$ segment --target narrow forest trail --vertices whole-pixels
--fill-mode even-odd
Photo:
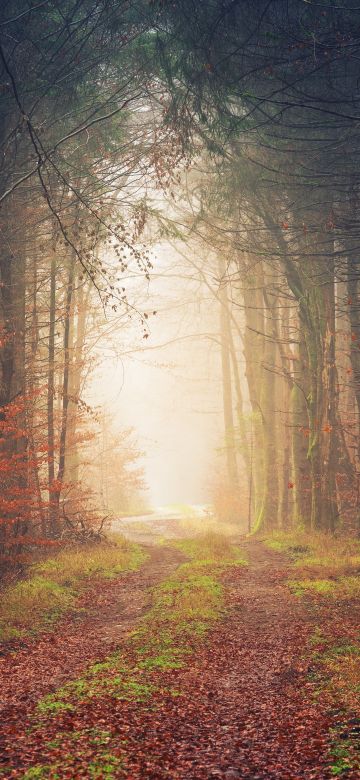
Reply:
[[[8,736],[21,731],[24,723],[39,699],[45,695],[54,691],[68,680],[74,678],[98,658],[102,658],[117,648],[126,632],[132,628],[148,608],[151,598],[149,589],[166,578],[184,560],[184,556],[175,548],[164,546],[143,546],[150,556],[139,571],[122,574],[116,579],[96,581],[90,589],[86,589],[78,602],[79,612],[67,614],[51,632],[44,632],[36,639],[23,642],[24,648],[0,657],[0,759],[2,754],[4,738],[6,748]]]
[[[308,676],[310,662],[304,651],[318,619],[289,590],[285,582],[290,566],[282,556],[266,549],[261,543],[251,540],[243,543],[249,559],[249,567],[229,568],[224,577],[228,593],[228,610],[185,667],[157,670],[159,686],[150,703],[107,699],[88,702],[75,717],[68,713],[60,713],[61,728],[90,731],[95,720],[114,743],[126,745],[126,756],[121,767],[112,774],[69,773],[65,770],[55,777],[127,778],[131,780],[214,780],[219,777],[228,780],[321,780],[331,776],[328,768],[329,720],[312,697],[313,685]],[[101,592],[86,595],[92,611],[79,624],[63,621],[59,630],[0,662],[2,757],[14,770],[0,777],[46,777],[41,774],[27,774],[20,769],[32,758],[32,764],[45,764],[49,757],[44,745],[54,744],[58,726],[54,720],[33,734],[27,730],[36,701],[46,693],[52,691],[121,644],[121,638],[146,610],[149,595],[146,589],[169,575],[184,557],[169,546],[151,549],[149,560],[140,572],[123,577],[115,584],[103,585]],[[61,760],[62,745],[57,751],[57,758]],[[169,694],[176,689],[178,695]]]
[[[250,541],[243,544],[249,556],[249,569],[230,570],[225,580],[229,589],[229,612],[187,670],[172,670],[168,679],[181,690],[182,696],[176,699],[168,698],[156,714],[150,711],[132,721],[131,746],[126,777],[135,780],[169,778],[185,780],[207,780],[219,778],[226,780],[297,780],[301,778],[321,780],[330,776],[327,770],[328,736],[329,722],[319,707],[311,699],[312,685],[308,679],[308,663],[303,656],[306,643],[312,631],[312,621],[299,600],[292,596],[284,582],[288,573],[288,564],[279,554],[269,551],[260,543]]]

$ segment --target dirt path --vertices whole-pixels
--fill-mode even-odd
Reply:
[[[149,588],[169,576],[185,558],[180,552],[170,547],[148,547],[149,558],[138,572],[131,572],[113,580],[98,581],[79,598],[78,606],[84,609],[84,613],[70,614],[59,622],[54,631],[44,633],[37,639],[26,643],[22,650],[0,657],[0,753],[1,749],[1,731],[11,733],[17,722],[23,723],[27,715],[42,696],[52,692],[69,680],[79,675],[86,666],[105,656],[116,648],[126,632],[136,623],[148,607],[151,598]]]
[[[331,776],[328,769],[328,719],[312,698],[313,686],[308,677],[308,663],[303,651],[317,621],[290,592],[284,581],[288,574],[286,561],[252,540],[246,544],[250,565],[247,569],[230,570],[226,576],[230,610],[186,668],[158,671],[159,695],[154,695],[150,706],[122,700],[111,700],[96,704],[90,702],[83,707],[76,726],[89,731],[94,724],[94,706],[104,732],[111,733],[112,745],[126,744],[125,764],[112,775],[99,774],[95,777],[117,777],[132,780],[240,780],[323,780]],[[39,764],[47,761],[39,734],[33,739],[25,734],[24,721],[39,697],[80,672],[86,665],[115,647],[126,630],[136,622],[148,603],[146,588],[168,575],[181,560],[174,550],[163,547],[151,551],[151,558],[142,572],[123,579],[115,587],[110,585],[97,594],[90,616],[78,626],[63,625],[56,636],[43,638],[39,643],[0,663],[0,684],[7,722],[2,719],[4,746],[13,767],[26,753],[29,742]],[[41,738],[50,740],[56,732],[55,723]],[[181,692],[177,697],[164,692],[164,687]],[[65,712],[63,725],[71,728]],[[33,667],[33,677],[27,678],[28,669]],[[61,778],[75,777],[65,773]]]
[[[249,571],[229,576],[231,612],[187,672],[173,673],[170,677],[183,693],[182,697],[167,700],[155,718],[147,716],[132,734],[133,755],[128,766],[128,777],[152,779],[165,778],[208,780],[217,778],[259,780],[299,780],[303,778],[321,780],[327,777],[326,760],[329,723],[319,707],[312,703],[307,664],[302,656],[306,641],[312,630],[311,622],[300,602],[290,594],[283,581],[286,576],[286,567],[279,556],[266,550],[259,544],[252,542],[247,545],[250,562]]]

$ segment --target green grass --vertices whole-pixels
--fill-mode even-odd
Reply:
[[[39,702],[37,706],[37,716],[55,716],[63,710],[73,711],[78,704],[104,696],[109,696],[113,699],[130,700],[141,702],[147,699],[155,688],[148,683],[144,683],[130,666],[123,661],[119,654],[115,653],[103,663],[99,663],[89,668],[82,677],[61,687],[56,693],[45,696]]]
[[[75,602],[79,592],[93,578],[109,579],[115,577],[123,572],[138,569],[147,557],[139,545],[131,543],[119,536],[113,545],[101,545],[75,550],[63,550],[56,556],[31,567],[27,578],[4,590],[1,595],[0,608],[0,642],[7,642],[27,634],[49,627],[66,612],[75,607]]]
[[[316,647],[313,656],[321,675],[321,691],[326,699],[333,705],[351,713],[360,719],[360,643],[355,639],[351,641],[345,636],[342,642],[327,640],[319,652]]]
[[[350,754],[351,743],[347,740],[335,741],[334,742],[330,752],[331,756],[333,762],[330,767],[331,774],[335,777],[341,776],[342,774],[347,773],[348,770],[352,769],[353,765]]]
[[[90,780],[114,780],[118,777],[123,765],[122,759],[107,750],[99,750],[99,755],[86,765],[86,777]],[[64,772],[72,771],[72,765],[71,756],[65,757],[63,762],[50,765],[46,764],[37,765],[27,770],[23,776],[23,780],[59,780],[64,776]],[[67,777],[74,777],[74,775],[66,774]],[[80,776],[84,777],[84,773]]]
[[[32,571],[42,576],[46,576],[59,584],[66,585],[76,584],[81,580],[91,577],[100,577],[104,579],[113,578],[124,571],[137,570],[146,557],[140,546],[130,542],[120,535],[113,535],[111,545],[105,544],[72,550],[62,551],[55,557],[33,567]]]
[[[220,564],[222,568],[233,565],[246,565],[247,561],[239,547],[233,544],[227,535],[224,535],[217,530],[208,529],[201,534],[192,538],[177,541],[173,544],[179,549],[198,567],[215,567]]]
[[[341,576],[333,579],[311,579],[289,580],[288,584],[291,590],[295,595],[300,597],[308,593],[321,595],[330,597],[338,601],[358,598],[360,594],[360,578],[352,576],[346,577]]]
[[[334,637],[325,635],[324,630],[317,627],[310,638],[309,643],[313,663],[310,677],[316,685],[314,693],[315,698],[320,700],[323,708],[329,712],[334,711],[337,716],[337,726],[330,731],[331,744],[330,757],[330,771],[334,777],[346,775],[348,770],[360,768],[359,737],[358,731],[360,723],[360,648],[359,637],[354,634]]]
[[[323,595],[328,595],[334,592],[335,587],[335,583],[329,580],[325,579],[319,580],[289,580],[288,583],[291,591],[297,596],[301,597],[307,592],[320,594]]]
[[[289,533],[275,532],[265,539],[264,543],[268,548],[288,555],[292,561],[294,576],[289,579],[289,587],[295,595],[300,596],[311,594],[342,600],[360,597],[360,579],[358,575],[360,567],[360,541],[352,538],[335,538],[332,534],[320,533],[306,533],[302,531],[294,531]]]
[[[290,532],[274,532],[264,540],[265,545],[270,549],[289,555],[295,568],[306,571],[308,575],[321,578],[328,573],[340,575],[356,575],[360,568],[360,540],[346,537],[338,539],[329,533],[315,532],[309,533],[299,530]]]
[[[24,775],[22,780],[44,780],[47,778],[51,778],[51,780],[58,780],[60,777],[56,770],[56,767],[52,767],[49,765],[38,765],[29,769]]]
[[[75,592],[73,588],[60,585],[54,581],[34,574],[30,579],[20,582],[5,591],[2,595],[0,607],[0,640],[6,641],[20,636],[39,625],[44,626],[51,624],[64,612],[73,606],[75,598]]]

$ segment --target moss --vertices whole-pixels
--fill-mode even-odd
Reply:
[[[92,780],[111,780],[119,776],[118,772],[123,766],[123,761],[119,758],[110,753],[103,753],[100,758],[93,761],[88,765],[88,777]]]
[[[113,778],[118,778],[123,766],[123,760],[119,757],[107,750],[100,750],[98,757],[90,762],[86,766],[86,776],[94,780],[113,780]],[[57,764],[47,764],[37,765],[27,770],[23,776],[23,780],[60,780],[65,770],[67,777],[76,777],[77,773],[78,757],[73,757],[70,755],[64,757],[64,761],[61,765]],[[80,769],[83,771],[85,767],[82,761]],[[101,741],[96,743],[97,747],[103,744]]]
[[[312,592],[317,593],[322,595],[326,595],[331,594],[335,587],[335,583],[329,580],[324,579],[322,580],[306,580],[294,581],[290,580],[288,584],[292,592],[297,596],[301,597],[307,592]]]
[[[31,768],[23,775],[23,780],[51,780],[59,780],[60,776],[57,771],[57,766],[43,765],[38,765]]]
[[[72,705],[61,700],[61,698],[58,698],[57,694],[51,694],[46,696],[39,701],[37,705],[37,711],[41,714],[53,714],[55,715],[62,711],[70,711],[74,709]]]
[[[349,749],[350,745],[346,742],[343,742],[334,744],[331,750],[331,757],[333,762],[330,766],[331,774],[335,777],[340,776],[352,769],[352,764],[349,753]]]

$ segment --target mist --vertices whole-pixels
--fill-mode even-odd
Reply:
[[[144,452],[143,456],[150,507],[172,504],[203,504],[209,502],[212,473],[221,459],[222,431],[221,365],[218,315],[208,291],[194,276],[189,262],[188,268],[172,246],[160,245],[154,248],[154,271],[151,275],[146,295],[141,298],[142,309],[157,312],[150,322],[148,339],[141,344],[141,331],[136,317],[127,325],[125,333],[126,345],[122,346],[124,335],[123,328],[112,333],[110,345],[103,338],[99,345],[99,354],[103,356],[115,345],[116,355],[100,358],[88,397],[89,403],[111,409],[115,427],[134,427],[140,450]]]

